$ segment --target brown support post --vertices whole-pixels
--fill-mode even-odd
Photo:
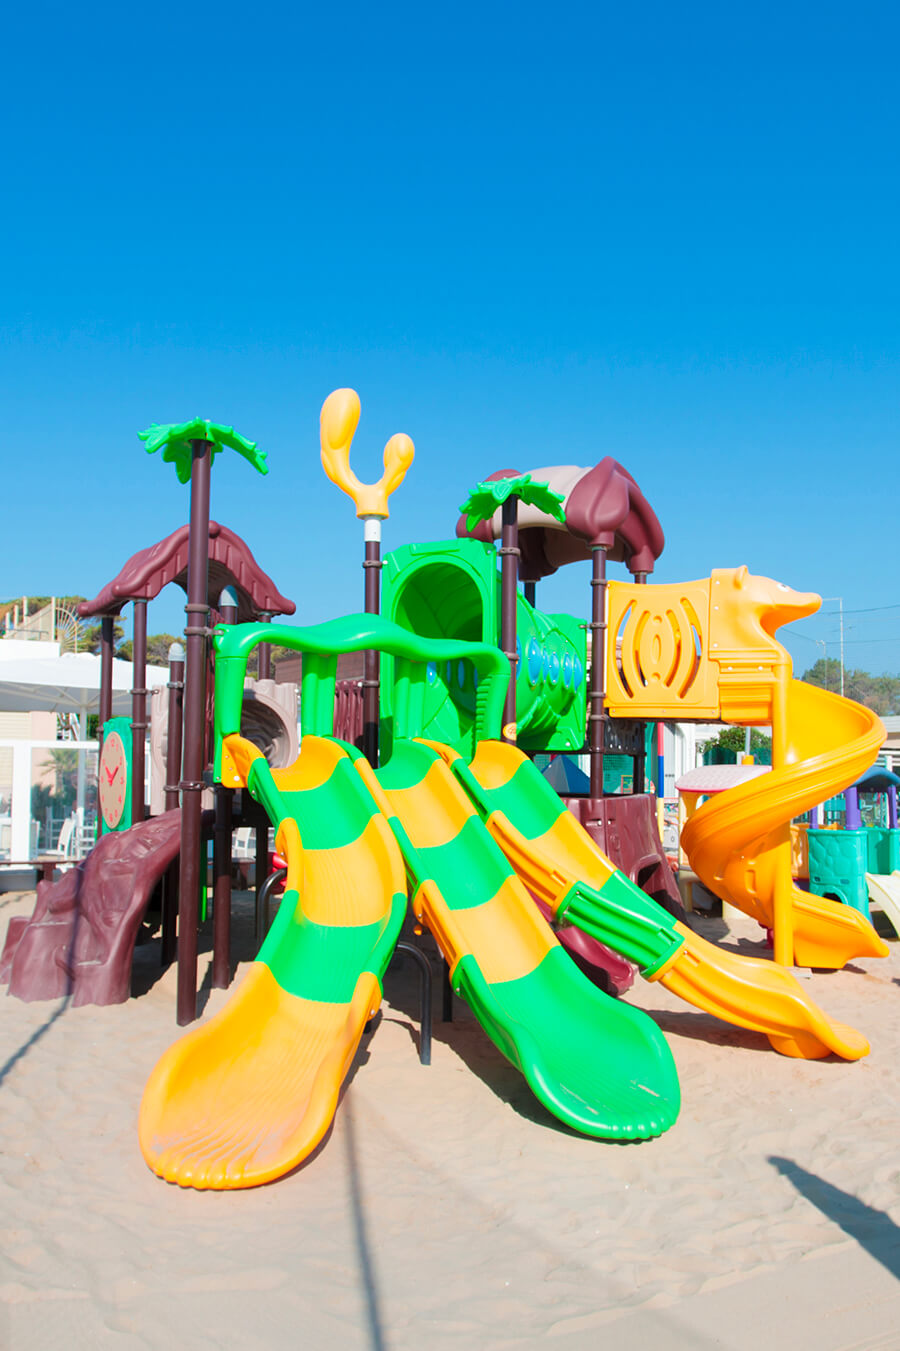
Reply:
[[[191,492],[186,616],[186,667],[184,697],[184,727],[182,797],[180,917],[178,929],[178,967],[177,1022],[181,1027],[195,1020],[196,1014],[199,891],[201,883],[201,815],[206,734],[206,704],[209,516],[211,442],[194,439],[192,446]]]
[[[175,641],[169,648],[169,663],[165,804],[166,811],[177,809],[181,803],[179,787],[181,776],[183,701],[185,657],[183,645]],[[167,871],[164,881],[162,914],[161,963],[167,967],[174,960],[176,949],[176,925],[178,910],[179,860],[175,859]]]
[[[101,673],[100,682],[98,742],[101,751],[105,724],[112,714],[112,675],[114,624],[114,616],[104,615],[101,619]],[[99,770],[98,773],[97,807],[98,815],[98,823],[102,818],[99,796]]]
[[[642,722],[642,731],[641,750],[634,762],[633,785],[632,790],[634,794],[643,794],[646,789],[646,754],[644,748],[644,741],[646,734],[646,722]],[[647,572],[638,571],[634,573],[635,583],[639,585],[647,585]]]
[[[257,913],[260,913],[261,892],[269,873],[269,836],[270,822],[267,814],[262,806],[250,799],[248,790],[244,790],[244,801],[249,801],[249,809],[255,835],[255,859],[254,878]]]
[[[606,716],[604,706],[605,686],[606,630],[606,561],[607,549],[605,545],[592,544],[592,618],[590,626],[591,640],[591,669],[589,699],[590,796],[595,801],[603,798],[604,737]]]
[[[532,607],[536,607],[536,583],[533,581],[526,581],[524,584],[524,595],[525,599]]]
[[[231,936],[232,840],[233,791],[218,782],[215,787],[213,941],[212,988],[227,988],[231,978],[230,940]],[[227,587],[220,596],[218,608],[225,624],[235,624],[238,618],[237,595],[232,587]]]
[[[516,646],[519,548],[517,519],[518,509],[518,498],[512,493],[504,502],[502,508],[501,564],[501,596],[500,647],[511,663],[511,675],[504,705],[502,739],[511,744],[516,743],[516,678],[517,656]]]
[[[379,702],[380,656],[377,650],[367,650],[364,655],[363,702],[363,752],[372,767],[377,769],[379,750]],[[365,557],[363,564],[365,579],[364,603],[366,613],[376,615],[380,613],[380,572],[382,567],[381,552],[381,520],[376,517],[364,517]]]
[[[257,678],[261,680],[266,679],[271,679],[271,645],[267,643],[260,643],[257,648]],[[270,623],[272,617],[270,612],[259,612],[259,622]],[[234,611],[235,618],[231,620],[226,619],[225,622],[237,622],[237,612],[236,607]]]
[[[114,630],[114,617],[110,615],[103,615],[101,621],[101,678],[99,708],[99,721],[100,739],[102,740],[103,727],[112,714],[112,673]]]
[[[232,791],[218,783],[215,788],[214,869],[213,950],[212,988],[227,989],[231,978],[230,944],[231,922],[231,851],[232,829]]]
[[[147,694],[146,677],[147,600],[135,599],[133,603],[132,750],[132,824],[138,824],[145,819],[145,742],[147,726],[146,701]]]

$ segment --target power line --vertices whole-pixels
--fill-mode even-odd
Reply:
[[[893,638],[871,639],[857,639],[855,640],[845,639],[845,645],[874,645],[881,644],[900,643],[900,635]]]
[[[880,612],[887,610],[900,609],[900,603],[897,603],[889,605],[850,610],[843,610],[845,616],[851,614],[863,614]],[[820,611],[821,617],[832,616],[836,616],[841,612],[837,611],[830,612]]]

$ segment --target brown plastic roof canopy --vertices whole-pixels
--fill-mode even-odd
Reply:
[[[536,581],[551,574],[566,563],[591,559],[591,545],[605,545],[608,559],[625,563],[632,573],[651,573],[665,543],[664,533],[656,515],[634,479],[614,458],[606,457],[591,469],[565,464],[528,470],[534,482],[548,483],[550,488],[564,497],[565,525],[525,503],[518,504],[520,577],[523,581]],[[489,543],[502,536],[501,510],[469,532],[464,515],[457,522],[456,533],[459,538],[470,537]],[[518,476],[519,471],[507,469],[490,474],[488,482]]]
[[[208,602],[211,609],[217,611],[220,594],[227,585],[234,585],[238,595],[238,622],[254,620],[261,614],[290,615],[295,613],[295,603],[281,594],[270,577],[260,568],[246,543],[232,531],[211,520],[209,526]],[[79,603],[78,614],[84,618],[107,615],[118,615],[128,602],[136,599],[153,600],[167,584],[174,582],[187,591],[188,539],[189,527],[185,524],[161,541],[136,553],[94,599]]]

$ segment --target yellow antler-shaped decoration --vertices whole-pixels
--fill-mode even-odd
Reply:
[[[323,404],[320,417],[321,458],[327,476],[355,502],[357,517],[389,518],[388,497],[401,484],[414,457],[414,445],[409,436],[398,432],[389,439],[384,450],[384,473],[376,484],[362,484],[349,466],[350,449],[360,416],[360,400],[355,390],[339,389],[332,392]]]

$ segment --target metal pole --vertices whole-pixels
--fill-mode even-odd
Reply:
[[[263,808],[257,804],[253,810],[255,846],[255,859],[254,880],[257,904],[261,895],[261,890],[266,880],[269,864],[269,819]],[[271,679],[271,645],[262,642],[257,649],[257,680]],[[261,611],[258,616],[259,622],[266,623],[270,621],[271,615],[267,612]]]
[[[147,727],[146,708],[146,670],[147,600],[136,598],[133,602],[133,664],[132,707],[132,824],[143,822],[145,815],[145,740]]]
[[[500,646],[510,662],[511,672],[504,706],[502,740],[515,745],[517,737],[516,726],[517,623],[518,567],[520,552],[518,544],[518,498],[512,493],[502,504],[501,565],[501,591]]]
[[[244,810],[254,826],[255,848],[254,887],[256,895],[256,906],[260,907],[262,889],[269,873],[269,841],[270,821],[263,807],[251,799],[248,791],[243,792]]]
[[[100,738],[102,742],[103,727],[112,714],[112,672],[114,629],[114,616],[104,615],[101,620],[101,679],[99,709]]]
[[[166,811],[179,807],[180,797],[179,788],[181,776],[183,698],[184,685],[185,650],[183,645],[176,641],[171,644],[169,650],[169,679],[168,683],[166,779],[164,800]]]
[[[218,783],[215,788],[214,869],[213,950],[212,988],[227,989],[231,978],[230,944],[231,918],[231,851],[232,829],[232,791]]]
[[[597,800],[603,797],[604,736],[606,717],[604,706],[605,689],[606,633],[606,564],[607,550],[605,545],[592,545],[592,618],[590,626],[591,640],[591,670],[589,696],[590,798]]]
[[[634,760],[634,766],[632,790],[634,794],[644,794],[646,787],[646,736],[647,726],[646,721],[641,720],[640,744],[641,748],[639,753]],[[641,585],[647,585],[647,571],[638,571],[634,573],[635,583]]]
[[[112,615],[104,615],[101,619],[101,666],[98,740],[101,751],[105,724],[112,714],[112,675],[114,620]],[[100,778],[98,770],[97,804],[98,820],[98,832],[100,828],[99,823],[102,819],[99,791]]]
[[[201,870],[201,815],[206,734],[206,708],[209,516],[211,453],[212,442],[194,439],[192,447],[191,492],[189,539],[187,622],[184,632],[186,639],[186,667],[184,697],[184,731],[182,795],[180,920],[178,928],[178,971],[177,1022],[181,1027],[196,1019],[197,961],[197,932]]]
[[[432,1027],[432,976],[430,962],[424,953],[415,944],[405,941],[400,941],[396,944],[395,953],[411,956],[418,969],[420,977],[420,1063],[428,1067],[431,1063]]]
[[[364,655],[363,702],[363,752],[372,767],[377,769],[379,749],[379,722],[380,657],[377,650],[367,650]],[[368,516],[363,518],[364,523],[365,556],[363,564],[365,578],[364,601],[366,614],[378,615],[380,611],[380,572],[383,566],[381,558],[381,518]]]
[[[181,776],[183,698],[185,654],[182,643],[174,642],[169,647],[169,675],[168,688],[165,806],[166,811],[177,809],[180,803],[179,785]],[[174,960],[176,948],[176,925],[178,908],[179,863],[177,857],[167,870],[164,881],[162,914],[161,963],[167,966]]]
[[[271,645],[267,643],[260,643],[257,649],[257,678],[261,680],[266,679],[271,679]],[[259,623],[270,623],[272,617],[270,612],[259,612]],[[225,591],[231,591],[235,598],[234,619],[224,619],[228,623],[237,622],[236,594],[229,587]]]
[[[213,947],[212,988],[227,988],[231,978],[231,956],[230,952],[233,791],[218,782],[215,787],[214,866]],[[227,587],[221,594],[218,607],[225,624],[236,624],[238,617],[237,595],[233,587]],[[268,654],[270,645],[265,645]]]

